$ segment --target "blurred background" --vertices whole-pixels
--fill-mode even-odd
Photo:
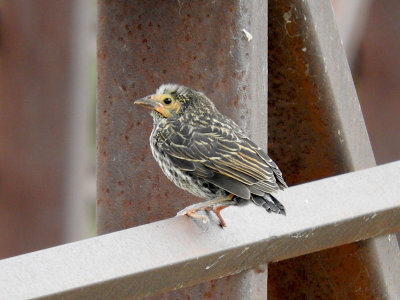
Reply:
[[[95,235],[95,111],[96,75],[96,0],[0,0],[0,259],[45,248]],[[377,163],[382,164],[400,159],[400,83],[400,61],[397,56],[400,52],[400,1],[370,0],[332,0],[339,28],[351,68]]]

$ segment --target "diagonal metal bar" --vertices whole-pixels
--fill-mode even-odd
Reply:
[[[326,0],[286,1],[269,0],[269,149],[271,156],[275,158],[286,176],[289,185],[296,184],[374,166],[375,162],[357,96],[337,29],[330,1]],[[400,285],[397,279],[400,268],[400,254],[394,235],[356,243],[269,265],[269,277],[268,296],[272,299],[316,298],[331,299],[397,298],[400,292]]]
[[[288,208],[288,216],[266,215],[264,211],[253,205],[240,208],[234,207],[226,209],[224,215],[229,223],[225,230],[213,224],[203,227],[186,217],[179,217],[156,222],[117,232],[0,261],[0,290],[4,299],[31,298],[62,299],[115,299],[136,298],[183,287],[240,272],[267,262],[276,261],[388,233],[400,228],[400,186],[394,178],[400,177],[400,161],[394,163],[292,187],[278,196]]]

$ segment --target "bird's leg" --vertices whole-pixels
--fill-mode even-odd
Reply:
[[[183,209],[177,213],[177,217],[178,216],[186,215],[195,219],[203,220],[202,221],[203,223],[207,223],[208,222],[208,218],[205,216],[196,214],[196,212],[200,210],[204,210],[205,208],[203,204],[205,202],[200,202],[202,203],[197,203],[189,206]]]
[[[185,208],[177,213],[177,216],[186,215],[190,212],[195,212],[201,210],[205,210],[210,207],[212,207],[217,204],[230,200],[233,196],[234,195],[227,197],[221,197],[214,199],[198,203],[196,203]]]
[[[186,215],[195,219],[201,220],[203,223],[207,223],[208,222],[208,218],[207,217],[203,215],[199,215],[194,212],[196,211],[190,211],[186,212]]]
[[[216,215],[220,222],[220,224],[218,224],[222,227],[226,227],[226,224],[224,220],[221,215],[220,211],[225,208],[229,206],[230,205],[219,205],[221,206],[212,207],[208,207],[207,210],[212,211],[213,211],[215,215]]]
[[[196,211],[202,210],[213,211],[219,219],[221,228],[226,226],[226,224],[222,217],[220,213],[221,210],[225,208],[230,205],[217,205],[226,202],[232,202],[230,201],[234,196],[235,195],[231,194],[227,197],[218,197],[218,198],[199,203],[194,204],[187,207],[177,213],[177,216],[185,215],[198,219],[202,219],[205,224],[206,222],[206,217],[195,214]]]

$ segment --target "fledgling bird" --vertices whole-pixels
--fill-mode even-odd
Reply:
[[[151,109],[153,120],[153,129],[150,136],[150,143],[152,154],[166,176],[179,187],[207,201],[192,205],[180,211],[178,215],[186,215],[206,221],[205,217],[195,214],[199,210],[213,211],[218,218],[222,227],[227,226],[221,215],[221,210],[231,205],[240,205],[252,202],[265,208],[267,211],[285,215],[285,208],[271,193],[287,187],[280,170],[268,155],[252,141],[248,137],[235,122],[220,113],[210,99],[202,93],[181,85],[173,84],[162,84],[155,93],[133,102]]]

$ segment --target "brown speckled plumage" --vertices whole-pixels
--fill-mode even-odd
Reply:
[[[221,209],[229,205],[237,205],[252,202],[263,207],[269,212],[285,214],[285,210],[283,206],[271,193],[287,187],[280,170],[267,154],[248,138],[246,134],[230,119],[220,113],[212,102],[203,94],[180,85],[172,84],[163,84],[155,94],[143,98],[134,102],[148,107],[152,109],[153,129],[150,138],[151,151],[154,157],[167,177],[179,187],[209,202],[204,202],[204,206],[198,205],[187,209],[183,212],[194,217],[193,212],[202,209],[213,210],[220,219],[221,225],[225,227],[225,223],[219,213]]]

